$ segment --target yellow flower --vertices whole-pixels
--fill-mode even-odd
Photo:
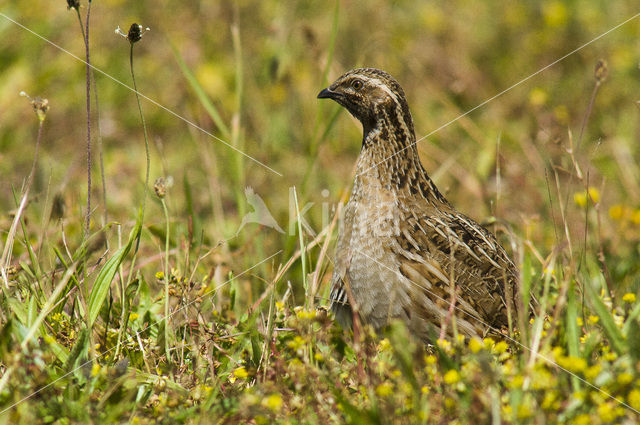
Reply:
[[[383,338],[379,343],[379,349],[381,352],[390,350],[391,349],[391,345],[389,340],[387,338]]]
[[[603,422],[612,422],[616,419],[617,415],[617,414],[616,410],[612,408],[611,404],[607,403],[603,403],[598,406],[597,411],[600,418]]]
[[[490,349],[495,345],[495,341],[491,338],[489,337],[485,338],[484,338],[483,342],[486,349]]]
[[[588,318],[588,319],[591,324],[595,324],[598,323],[599,319],[599,316],[595,315],[590,315]]]
[[[273,394],[271,395],[270,395],[262,401],[262,405],[266,407],[275,412],[278,412],[282,408],[283,402],[282,398],[280,394]]]
[[[94,377],[98,375],[101,369],[101,367],[98,363],[94,363],[92,367],[91,374],[92,377]]]
[[[544,20],[547,25],[551,27],[560,27],[566,25],[568,17],[568,13],[567,8],[562,2],[558,1],[551,1],[545,3],[542,9]]]
[[[156,273],[155,276],[158,280],[162,280],[164,277],[164,273],[161,271],[160,271]]]
[[[619,374],[617,378],[617,382],[621,385],[626,385],[632,382],[633,381],[633,377],[630,373],[624,372],[620,374]]]
[[[580,327],[584,325],[583,319],[580,317],[576,317],[576,321],[578,326]]]
[[[572,425],[591,425],[592,421],[589,415],[587,414],[581,414],[577,416],[576,416],[572,422],[571,421]]]
[[[630,391],[628,395],[627,400],[630,406],[636,410],[640,410],[640,390],[636,389],[635,389],[631,391]]]
[[[533,413],[530,406],[527,404],[520,404],[517,409],[517,413],[518,419],[525,419],[531,417]]]
[[[426,356],[425,357],[425,361],[426,363],[431,365],[436,364],[437,360],[437,358],[433,355],[428,355]]]
[[[445,373],[444,378],[445,383],[451,385],[455,384],[459,382],[461,378],[460,375],[457,370],[453,369],[451,369]]]
[[[596,364],[586,369],[586,370],[584,374],[587,379],[590,380],[594,380],[600,373],[602,368],[600,364]]]
[[[376,389],[376,394],[380,397],[386,397],[392,394],[393,394],[393,386],[394,385],[389,382],[383,382],[383,383],[377,386]]]
[[[451,347],[451,343],[448,340],[444,339],[438,339],[437,341],[437,345],[441,348],[445,350],[450,347]]]
[[[633,293],[625,293],[622,298],[623,301],[629,303],[634,303],[636,300],[636,295]]]
[[[640,210],[636,209],[631,214],[631,220],[635,225],[640,224]]]
[[[576,373],[583,372],[587,367],[587,363],[585,359],[580,357],[574,356],[568,356],[566,357],[561,357],[557,359],[558,364],[562,367],[572,372]]]
[[[484,348],[483,344],[480,340],[476,338],[472,338],[469,342],[469,348],[473,353],[477,353]]]
[[[240,379],[244,379],[248,377],[248,373],[245,368],[246,367],[239,367],[235,369],[233,373],[234,376]]]
[[[611,206],[609,209],[609,216],[614,220],[619,220],[623,218],[625,210],[623,206],[619,204],[618,204]]]
[[[515,375],[508,384],[509,387],[513,389],[522,388],[524,381],[524,377],[521,375]]]
[[[538,87],[535,88],[530,91],[529,96],[529,103],[533,106],[540,106],[544,105],[547,101],[548,97],[547,93],[542,89]]]
[[[578,206],[582,207],[586,206],[589,199],[594,203],[598,203],[600,200],[600,193],[598,189],[594,187],[589,187],[587,191],[583,191],[574,193],[574,201]]]
[[[568,124],[569,122],[569,114],[568,109],[566,105],[560,105],[556,107],[555,107],[553,111],[555,117],[561,125],[562,124]]]
[[[506,342],[502,341],[499,341],[494,347],[494,351],[499,354],[501,354],[507,351],[508,347],[508,345]]]

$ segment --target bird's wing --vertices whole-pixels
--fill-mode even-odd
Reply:
[[[397,238],[397,247],[403,275],[423,288],[427,298],[432,297],[450,302],[451,282],[455,283],[456,294],[456,305],[467,313],[468,319],[473,316],[490,325],[499,327],[508,325],[507,309],[511,309],[513,318],[515,313],[514,295],[517,282],[517,276],[515,267],[493,235],[474,221],[454,211],[430,209],[426,208],[427,214],[415,213],[426,209],[422,207],[406,211],[402,221],[400,234]],[[411,299],[423,301],[417,294]]]

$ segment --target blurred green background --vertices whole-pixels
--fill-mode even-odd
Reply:
[[[361,126],[335,104],[316,100],[317,92],[349,68],[374,66],[392,73],[404,87],[412,110],[419,139],[639,12],[634,2],[579,1],[503,2],[270,1],[203,2],[94,0],[90,32],[92,65],[129,86],[129,42],[114,33],[116,26],[126,31],[133,21],[151,29],[134,48],[135,73],[140,92],[279,172],[282,177],[253,162],[148,101],[142,101],[151,143],[151,183],[158,176],[171,176],[175,183],[166,196],[173,225],[186,230],[190,218],[208,246],[234,235],[248,206],[243,192],[248,185],[263,199],[281,227],[287,229],[290,215],[290,187],[296,186],[301,206],[314,202],[306,217],[316,233],[322,229],[322,203],[334,205],[351,184],[353,165],[360,146]],[[600,58],[608,63],[608,77],[598,91],[577,156],[588,184],[596,189],[601,213],[600,232],[607,254],[635,255],[640,223],[638,155],[640,80],[640,21],[635,19],[423,140],[418,146],[427,170],[456,207],[480,222],[493,215],[512,228],[517,240],[530,240],[546,256],[562,233],[560,204],[569,200],[565,213],[577,248],[581,243],[584,225],[584,181],[568,177],[575,171],[569,154],[571,132],[575,148],[595,84],[594,68]],[[29,104],[19,91],[49,99],[51,108],[46,118],[38,167],[27,219],[44,224],[54,195],[64,199],[66,232],[78,245],[86,199],[85,68],[80,61],[0,16],[0,228],[8,229],[15,202],[12,190],[19,190],[30,170],[38,124]],[[100,228],[103,209],[98,158],[98,131],[102,137],[109,221],[131,222],[142,199],[145,165],[143,132],[133,92],[100,73],[95,73],[99,102],[99,130],[93,101],[93,230]],[[0,11],[68,52],[83,58],[84,48],[77,18],[64,1],[3,1]],[[249,224],[225,249],[241,251],[240,263],[285,248],[285,258],[296,246],[298,238]],[[162,226],[162,210],[157,202],[149,205],[145,227]],[[197,89],[207,96],[222,120],[219,126],[208,113]],[[183,60],[197,82],[191,85],[178,61]]]

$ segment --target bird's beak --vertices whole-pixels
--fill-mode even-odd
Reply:
[[[335,99],[337,95],[337,93],[332,91],[328,88],[326,88],[322,90],[317,96],[318,99],[325,99],[323,98]]]

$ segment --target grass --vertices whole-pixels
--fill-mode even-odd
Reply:
[[[95,0],[91,8],[88,46],[77,26],[88,10],[68,11],[65,2],[41,2],[29,9],[11,1],[0,10],[0,112],[0,228],[2,235],[0,317],[0,423],[530,423],[610,424],[638,422],[640,407],[640,250],[640,177],[638,136],[638,20],[633,20],[465,116],[469,110],[639,12],[627,4],[547,1],[535,4],[454,1],[446,4],[323,2],[283,4],[274,1],[190,4],[168,0],[160,8],[145,4]],[[366,327],[356,336],[339,328],[326,308],[340,208],[348,196],[362,129],[335,105],[318,103],[314,95],[341,72],[359,65],[382,67],[397,77],[407,92],[419,137],[433,133],[418,145],[426,168],[453,204],[494,231],[520,267],[522,285],[537,297],[540,309],[531,321],[525,313],[514,319],[520,332],[505,340],[445,338],[423,347],[397,322],[378,336]],[[91,144],[98,143],[105,183],[87,189],[86,118],[90,119]],[[112,31],[129,20],[151,28],[131,51]],[[89,54],[98,71],[86,74],[86,65],[12,23],[8,16],[79,57]],[[245,213],[257,212],[260,198],[284,234],[263,220],[240,227]],[[138,97],[100,72],[129,84],[134,59]],[[86,238],[86,205],[91,195],[92,213]],[[142,214],[151,177],[157,182]],[[33,105],[20,96],[21,89],[33,96]],[[86,100],[88,86],[95,106]]]

